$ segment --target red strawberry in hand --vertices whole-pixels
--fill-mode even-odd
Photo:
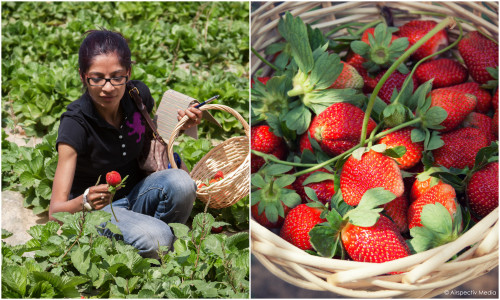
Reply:
[[[121,183],[122,179],[121,180],[121,176],[119,173],[115,171],[111,171],[106,174],[106,182],[111,186],[115,187]]]
[[[108,190],[109,190],[111,194],[111,198],[110,207],[116,221],[118,222],[118,221],[114,212],[112,205],[113,198],[115,194],[118,189],[125,186],[124,183],[127,178],[128,178],[128,174],[125,178],[122,179],[120,174],[119,173],[115,171],[111,171],[106,174],[106,181],[108,185]]]

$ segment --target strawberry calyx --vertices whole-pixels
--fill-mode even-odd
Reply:
[[[397,31],[397,28],[389,27],[385,23],[380,23],[375,28],[373,34],[367,34],[369,43],[362,41],[355,41],[351,42],[351,49],[356,53],[360,55],[368,61],[363,63],[363,67],[370,73],[376,72],[382,69],[390,67],[407,49],[409,45],[408,37],[394,39],[393,33]],[[405,64],[401,63],[397,68],[397,70],[404,74],[408,73],[409,71]]]
[[[422,226],[417,226],[410,229],[410,235],[413,237],[408,242],[409,247],[411,248],[412,252],[417,253],[440,246],[455,240],[459,237],[463,227],[461,206],[457,205],[457,210],[453,217],[451,216],[449,211],[440,203],[436,203],[434,204],[428,204],[423,207],[420,217]]]
[[[251,201],[251,206],[258,205],[258,214],[260,215],[264,212],[269,222],[273,223],[277,222],[279,217],[285,218],[285,213],[283,205],[292,208],[301,203],[301,198],[295,191],[289,187],[295,180],[296,177],[285,173],[289,172],[294,167],[275,164],[265,165],[259,172],[252,174],[251,182],[252,186]]]
[[[309,232],[312,247],[322,256],[327,257],[340,256],[344,258],[345,254],[342,248],[341,233],[347,226],[372,227],[378,220],[383,210],[383,205],[397,198],[393,193],[381,187],[377,187],[366,191],[358,205],[354,208],[351,207],[344,210],[344,214],[340,214],[341,209],[333,207],[321,216],[328,221],[317,225]]]

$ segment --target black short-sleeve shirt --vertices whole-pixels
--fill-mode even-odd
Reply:
[[[77,163],[69,200],[83,194],[86,188],[95,185],[100,175],[100,183],[105,183],[105,177],[106,173],[114,170],[120,173],[122,177],[129,176],[124,187],[117,192],[114,199],[119,199],[127,195],[130,191],[144,176],[138,167],[137,158],[145,142],[147,124],[129,94],[127,89],[120,103],[123,112],[122,121],[119,129],[115,128],[104,120],[98,113],[88,92],[84,94],[77,100],[67,106],[67,111],[62,114],[56,144],[56,150],[61,142],[68,144],[77,151]],[[151,112],[154,104],[149,88],[143,83],[139,81],[132,81],[139,91],[141,97],[148,111]]]

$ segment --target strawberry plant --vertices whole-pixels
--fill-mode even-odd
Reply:
[[[270,133],[251,146],[253,158],[260,163],[252,166],[252,208],[257,207],[254,219],[292,244],[311,254],[332,258],[378,263],[405,257],[455,240],[498,206],[498,163],[498,143],[493,127],[499,116],[490,103],[496,92],[498,44],[477,32],[464,35],[459,19],[445,18],[440,22],[417,20],[403,22],[399,27],[389,27],[384,19],[367,24],[344,24],[324,34],[287,11],[280,19],[277,27],[282,40],[267,47],[263,56],[251,49],[271,70],[264,74],[259,70],[252,70],[253,77],[251,114],[253,130],[267,126]],[[458,37],[452,42],[448,42],[448,27],[456,22]],[[484,61],[473,43],[481,44],[487,49]],[[336,30],[348,28],[349,35],[332,35]],[[295,201],[297,195],[289,190],[291,185],[303,201]],[[289,154],[274,156],[276,152]]]
[[[109,223],[112,214],[101,211],[74,213],[55,213],[56,218],[63,222],[62,226],[53,221],[30,228],[29,233],[33,238],[24,244],[12,246],[2,241],[2,297],[7,298],[23,298],[91,297],[104,298],[146,297],[185,298],[241,298],[248,297],[248,280],[249,268],[248,233],[238,233],[231,236],[210,233],[212,226],[222,226],[225,222],[216,222],[210,214],[199,214],[194,217],[192,229],[182,224],[170,224],[178,238],[171,249],[164,249],[159,255],[160,259],[142,258],[135,248],[120,241],[99,235],[98,231],[105,227],[115,232],[119,232],[118,228]],[[2,240],[12,234],[2,230]]]

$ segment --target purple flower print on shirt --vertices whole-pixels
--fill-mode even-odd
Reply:
[[[129,137],[130,136],[134,134],[138,134],[138,138],[135,143],[139,143],[141,140],[142,136],[145,132],[145,126],[142,124],[141,119],[141,114],[138,112],[134,112],[133,116],[133,120],[131,124],[127,120],[126,125],[133,130],[128,133]]]

